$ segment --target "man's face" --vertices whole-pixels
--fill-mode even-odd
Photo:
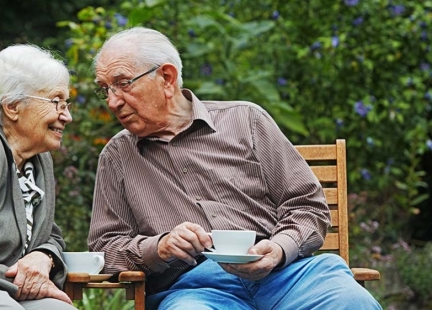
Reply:
[[[163,88],[164,78],[157,69],[153,73],[145,75],[131,84],[123,91],[120,87],[116,87],[115,83],[132,79],[151,69],[151,67],[136,67],[132,52],[123,52],[118,49],[110,49],[115,51],[103,51],[100,56],[96,65],[96,81],[99,86],[106,87],[110,86],[106,101],[110,110],[114,113],[122,125],[132,133],[141,137],[156,135],[167,126],[166,114],[167,116],[165,95]]]

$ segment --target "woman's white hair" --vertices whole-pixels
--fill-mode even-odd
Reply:
[[[0,52],[0,104],[5,104],[24,100],[24,95],[30,95],[42,92],[48,92],[58,85],[69,85],[70,77],[67,67],[59,60],[55,59],[52,53],[37,46],[30,44],[18,44],[7,47]],[[2,118],[2,109],[0,109],[0,123]]]
[[[94,58],[93,63],[94,69],[97,65],[97,63],[100,56],[105,50],[112,50],[116,49],[127,46],[130,49],[126,52],[132,58],[131,61],[138,66],[150,68],[154,66],[166,63],[171,63],[176,67],[178,72],[177,83],[179,87],[182,87],[183,82],[182,75],[182,62],[179,53],[175,47],[167,37],[161,33],[155,30],[143,27],[136,27],[121,31],[109,38],[103,45]]]

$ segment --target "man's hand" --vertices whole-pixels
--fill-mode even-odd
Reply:
[[[67,303],[72,304],[72,302],[66,294],[55,286],[55,285],[49,278],[49,273],[51,269],[52,261],[47,255],[41,252],[35,251],[28,254],[18,261],[18,262],[11,266],[5,274],[6,277],[14,278],[13,283],[19,287],[18,291],[14,298],[21,301],[26,300],[42,299],[48,297],[55,298],[66,302]]]
[[[180,259],[191,265],[196,265],[195,257],[203,251],[205,247],[212,247],[212,241],[209,235],[200,225],[188,222],[184,222],[176,227],[168,234],[161,238],[158,245],[158,254],[163,260],[168,262],[173,260],[176,258]]]
[[[283,257],[283,251],[281,247],[277,244],[269,240],[262,240],[254,246],[249,249],[248,254],[259,255],[264,255],[262,258],[254,262],[242,264],[232,264],[220,263],[220,266],[226,271],[230,273],[251,281],[257,281],[265,277],[282,261]]]

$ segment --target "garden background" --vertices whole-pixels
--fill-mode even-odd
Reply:
[[[52,49],[66,62],[73,76],[71,94],[73,123],[67,126],[63,147],[53,153],[56,169],[57,195],[57,222],[62,228],[69,251],[85,251],[98,154],[107,141],[121,128],[102,100],[98,100],[93,93],[94,77],[90,65],[92,58],[107,36],[120,30],[138,25],[154,28],[166,34],[179,49],[184,62],[184,84],[203,99],[251,100],[268,110],[293,144],[333,143],[338,138],[347,139],[351,266],[378,268],[382,274],[382,281],[370,283],[367,287],[386,309],[432,309],[432,224],[432,56],[431,52],[432,28],[432,1],[384,0],[189,0],[185,1],[167,0],[78,0],[60,1],[38,0],[1,0],[0,49],[14,43],[30,42]],[[76,304],[83,309],[130,309],[130,303],[125,304],[119,294],[113,292],[108,299],[101,292],[87,293],[85,301]]]

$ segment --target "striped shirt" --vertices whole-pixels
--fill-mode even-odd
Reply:
[[[285,255],[284,267],[298,257],[308,256],[321,247],[327,230],[330,225],[330,215],[321,186],[307,164],[271,118],[261,107],[250,102],[238,101],[201,101],[189,90],[184,89],[182,94],[192,102],[192,120],[189,127],[168,142],[153,138],[138,138],[125,129],[112,138],[100,154],[94,196],[93,211],[88,242],[91,251],[106,251],[105,273],[115,273],[125,270],[143,270],[147,275],[147,291],[151,294],[168,288],[178,276],[190,268],[184,261],[177,260],[167,263],[157,255],[157,246],[160,238],[178,225],[186,221],[197,223],[207,231],[214,229],[239,229],[256,230],[258,239],[270,239],[281,246]]]

